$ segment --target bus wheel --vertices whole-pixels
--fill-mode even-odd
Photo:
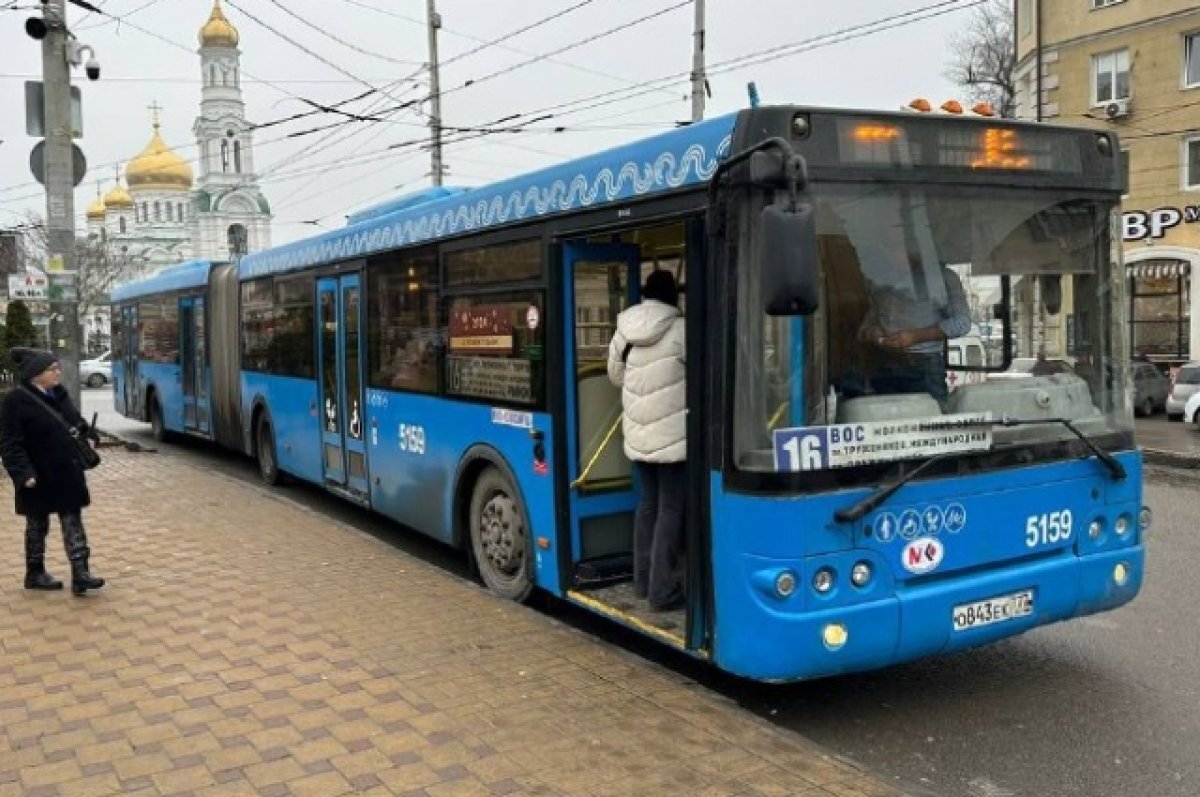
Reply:
[[[471,500],[469,517],[472,549],[482,578],[488,588],[499,597],[515,601],[524,601],[533,589],[532,564],[532,546],[524,514],[515,490],[497,468],[490,467],[483,471],[475,485]]]
[[[166,442],[169,438],[170,434],[166,428],[161,405],[157,397],[151,399],[149,412],[153,438],[159,442]]]
[[[273,430],[270,421],[264,416],[258,421],[256,433],[256,449],[260,475],[264,483],[270,486],[280,485],[282,479],[276,456]]]

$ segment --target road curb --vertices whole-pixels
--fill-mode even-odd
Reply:
[[[1169,450],[1142,447],[1143,461],[1148,464],[1181,469],[1200,469],[1200,456],[1190,455]]]

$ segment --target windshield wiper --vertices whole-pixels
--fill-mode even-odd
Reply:
[[[1109,470],[1114,480],[1121,481],[1128,477],[1124,466],[1108,452],[1099,447],[1095,442],[1075,426],[1073,422],[1065,418],[1019,419],[1005,416],[998,420],[985,420],[949,421],[943,422],[935,421],[921,425],[921,430],[934,430],[945,429],[1011,427],[1053,424],[1057,423],[1063,425],[1077,437]]]
[[[1026,420],[1006,417],[997,420],[937,421],[921,424],[921,431],[930,431],[944,429],[1011,427],[1061,423],[1085,444],[1108,469],[1115,480],[1120,481],[1127,477],[1127,472],[1121,462],[1098,446],[1069,420],[1064,418],[1030,419]],[[881,487],[851,507],[835,511],[834,518],[839,522],[855,522],[879,506],[906,484],[935,463],[960,454],[963,452],[947,452],[932,457],[895,481]]]
[[[851,507],[835,511],[834,518],[839,522],[855,522],[880,505],[907,483],[934,464],[959,455],[963,452],[946,452],[931,457],[890,484],[884,485]]]

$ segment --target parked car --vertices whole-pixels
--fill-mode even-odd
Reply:
[[[112,378],[111,373],[111,351],[106,351],[97,358],[80,361],[80,381],[90,387],[101,387],[110,382]]]
[[[1200,391],[1196,391],[1184,404],[1183,419],[1188,423],[1193,423],[1200,426]]]
[[[1200,362],[1190,362],[1179,368],[1174,380],[1165,405],[1166,414],[1168,419],[1174,421],[1182,420],[1186,403],[1190,397],[1200,391]]]
[[[1133,403],[1135,414],[1149,416],[1161,409],[1165,408],[1171,387],[1170,379],[1166,376],[1154,365],[1148,362],[1133,362],[1132,367],[1133,395]]]
[[[1059,374],[1070,374],[1074,372],[1070,364],[1063,360],[1053,359],[1045,359],[1039,366],[1039,361],[1035,358],[1015,358],[1005,372],[989,374],[988,379],[1008,379]],[[1036,367],[1038,373],[1034,373]]]

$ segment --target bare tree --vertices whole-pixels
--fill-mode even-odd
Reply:
[[[76,284],[78,296],[78,315],[81,320],[89,317],[96,308],[105,303],[112,288],[139,275],[142,265],[140,260],[119,249],[100,236],[77,237],[75,251]],[[25,226],[25,239],[24,254],[26,266],[45,271],[49,253],[47,230],[41,218],[31,213]]]
[[[966,90],[970,99],[975,102],[989,102],[1000,116],[1008,118],[1015,116],[1016,85],[1014,75],[1016,60],[1014,41],[1014,3],[1010,0],[989,0],[973,10],[965,28],[952,36],[950,40],[951,55],[944,75]]]

